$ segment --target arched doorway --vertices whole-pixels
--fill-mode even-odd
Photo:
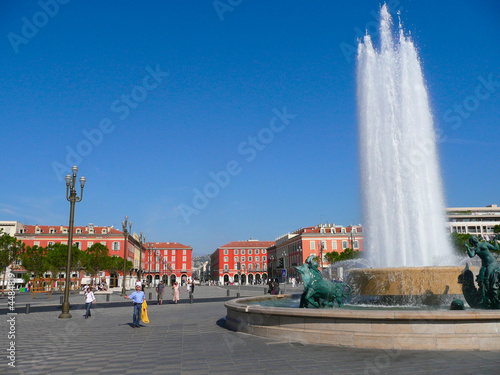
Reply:
[[[147,285],[151,286],[153,282],[153,277],[150,273],[149,276],[148,274],[146,278],[147,282]]]
[[[249,274],[248,277],[248,283],[251,285],[253,285],[254,276],[253,274]]]
[[[255,277],[255,281],[256,279],[257,284],[260,284],[262,280],[261,281],[261,276],[260,274],[256,274]]]
[[[223,277],[223,281],[224,285],[229,284],[229,275],[227,274],[226,273]]]
[[[236,274],[233,276],[233,282],[236,283],[234,284],[239,283],[239,276],[240,275]]]
[[[167,275],[163,275],[162,280],[165,285],[168,285],[168,277]]]
[[[246,284],[246,275],[244,274],[242,275],[241,276],[241,284],[244,285]]]
[[[181,277],[181,285],[185,285],[186,284],[188,279],[186,274],[182,274]]]
[[[159,283],[160,277],[159,275],[155,275],[155,284],[153,285],[157,286]]]
[[[110,273],[110,277],[109,286],[111,288],[118,287],[118,280],[119,278],[117,273]]]
[[[176,281],[176,276],[177,275],[173,274],[171,275],[170,276],[170,285],[173,285]]]
[[[265,273],[262,274],[263,283],[265,284],[267,283],[268,275]]]

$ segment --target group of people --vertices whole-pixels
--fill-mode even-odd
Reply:
[[[268,285],[268,293],[273,295],[277,295],[280,294],[280,285],[277,277],[274,280],[270,278],[267,283]]]
[[[157,298],[157,305],[161,305],[163,301],[164,296],[165,286],[163,282],[160,282],[156,288]],[[178,282],[174,282],[172,286],[173,303],[177,304],[180,298],[181,290],[181,288]],[[194,292],[195,284],[193,279],[192,281],[187,283],[186,288],[189,294],[190,298]]]

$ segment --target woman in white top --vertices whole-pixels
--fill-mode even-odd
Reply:
[[[84,294],[85,296],[86,309],[86,313],[84,316],[86,320],[90,315],[91,317],[90,309],[93,302],[97,302],[96,301],[94,294],[92,290],[92,286],[89,286],[87,290],[86,290]]]

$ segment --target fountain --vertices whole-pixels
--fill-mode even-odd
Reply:
[[[231,329],[272,338],[310,343],[319,343],[360,348],[446,350],[500,350],[500,312],[493,310],[471,310],[453,311],[427,307],[395,309],[393,304],[415,302],[439,305],[461,295],[462,288],[458,281],[459,275],[470,286],[470,274],[462,275],[463,267],[453,266],[454,257],[445,230],[444,200],[440,179],[432,117],[417,52],[411,40],[404,35],[401,25],[397,42],[392,36],[392,20],[385,4],[381,10],[380,36],[381,42],[380,53],[373,46],[369,35],[358,46],[358,96],[363,204],[367,230],[365,244],[365,249],[369,262],[378,268],[351,270],[349,282],[359,294],[385,302],[388,306],[369,306],[363,309],[306,309],[253,305],[255,301],[288,298],[284,296],[243,298],[227,302],[227,326]],[[345,297],[339,289],[329,285],[323,288],[322,298],[312,292],[301,298],[300,306],[324,307],[342,304],[337,297]],[[477,300],[480,291],[471,290],[470,299]],[[454,306],[459,309],[461,305],[455,300]]]

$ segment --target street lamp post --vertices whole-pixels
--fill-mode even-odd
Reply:
[[[59,318],[71,318],[69,311],[70,308],[69,301],[70,273],[71,263],[71,255],[73,236],[74,215],[75,207],[75,203],[82,201],[83,191],[86,180],[83,176],[79,179],[81,188],[81,192],[80,197],[77,196],[76,189],[76,180],[78,169],[76,165],[72,167],[72,175],[68,174],[65,178],[67,188],[66,195],[67,200],[70,202],[70,215],[69,222],[68,245],[65,288],[64,301],[62,307],[62,312],[59,316]]]
[[[141,230],[139,237],[139,263],[138,278],[142,285],[142,250],[143,240],[145,243],[145,236],[143,236],[143,232]]]
[[[124,260],[123,271],[122,292],[122,296],[125,296],[126,294],[125,282],[126,278],[126,268],[127,254],[127,250],[128,236],[132,226],[132,222],[128,222],[128,216],[125,216],[125,220],[123,221],[122,222],[122,227],[125,241],[124,246]],[[128,224],[128,231],[127,228],[127,222]]]

